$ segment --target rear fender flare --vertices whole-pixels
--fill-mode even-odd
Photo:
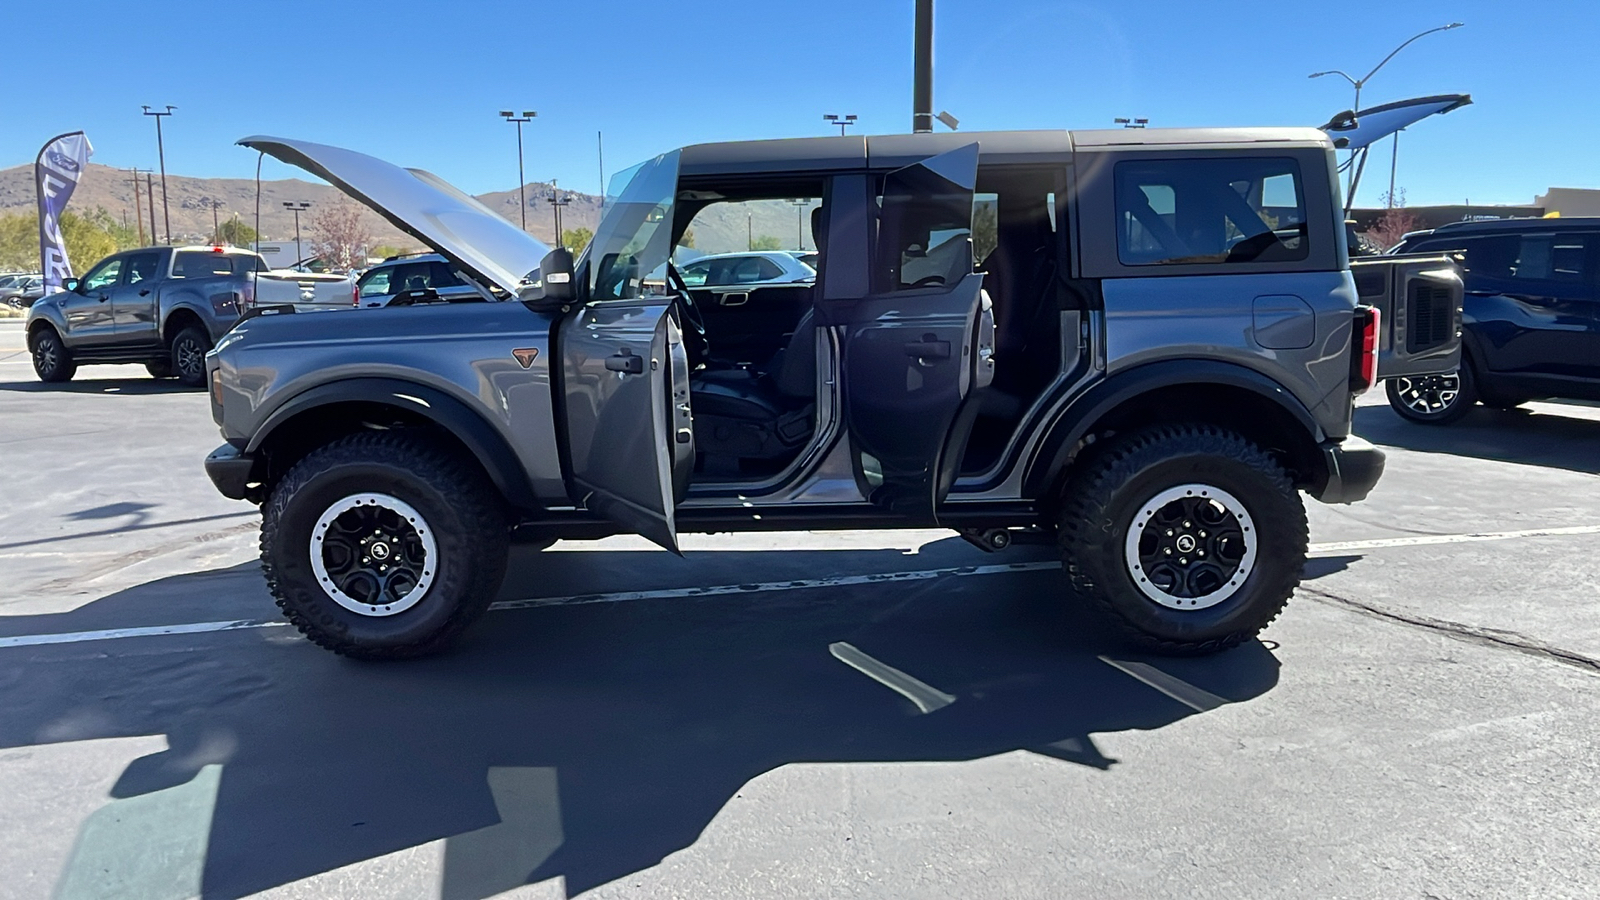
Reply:
[[[254,454],[268,441],[276,430],[304,413],[333,404],[356,402],[376,403],[401,409],[425,419],[452,435],[468,449],[506,500],[518,508],[537,509],[543,506],[533,489],[529,477],[507,439],[487,420],[464,402],[439,389],[399,379],[383,378],[360,378],[339,381],[310,388],[290,398],[270,413],[245,447],[245,453]]]
[[[1268,376],[1241,365],[1221,361],[1182,359],[1149,363],[1110,376],[1090,388],[1065,408],[1047,427],[1046,435],[1024,478],[1025,497],[1044,497],[1054,487],[1059,475],[1075,456],[1080,444],[1106,417],[1142,395],[1166,388],[1209,384],[1243,389],[1271,401],[1302,426],[1313,445],[1325,440],[1326,435],[1304,404],[1283,386]]]

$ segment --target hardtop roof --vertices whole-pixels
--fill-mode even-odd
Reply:
[[[1254,128],[1168,128],[1164,129],[1042,130],[834,136],[726,142],[689,145],[681,150],[680,171],[685,176],[794,171],[820,172],[858,168],[868,164],[873,168],[896,167],[977,142],[985,163],[1047,162],[1054,159],[1065,160],[1075,151],[1145,146],[1242,145],[1269,143],[1298,146],[1328,147],[1332,142],[1321,130],[1305,127],[1258,127]]]

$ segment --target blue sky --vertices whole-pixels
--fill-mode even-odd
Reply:
[[[21,4],[8,17],[14,47],[0,120],[0,167],[28,162],[50,135],[83,127],[96,147],[96,163],[154,166],[154,128],[140,104],[178,106],[166,127],[168,171],[201,176],[251,176],[255,154],[231,144],[244,134],[267,133],[338,144],[432,171],[472,192],[512,188],[516,181],[514,129],[495,116],[500,108],[536,109],[539,119],[525,129],[528,177],[597,190],[596,131],[604,130],[607,173],[666,149],[691,142],[826,134],[822,113],[856,113],[868,134],[909,130],[912,0],[810,0],[806,2],[589,0],[585,2],[320,2],[127,4],[91,0],[75,4]],[[1371,80],[1364,105],[1435,93],[1471,92],[1475,105],[1413,127],[1402,141],[1398,177],[1410,203],[1526,203],[1550,186],[1600,187],[1600,67],[1592,63],[1600,35],[1600,2],[1588,0],[1473,0],[1339,3],[1019,0],[936,0],[935,109],[949,109],[966,129],[1106,127],[1115,116],[1148,116],[1154,125],[1318,125],[1351,102],[1351,86],[1336,77],[1308,80],[1311,71],[1338,67],[1360,77],[1410,34],[1459,19],[1467,26],[1415,42]],[[1388,146],[1376,153],[1360,201],[1371,206],[1387,183]],[[56,33],[69,43],[63,51],[20,49]],[[264,175],[287,178],[296,171],[268,160]]]

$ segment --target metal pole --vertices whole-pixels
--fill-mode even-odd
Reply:
[[[155,117],[158,137],[158,156],[163,192],[163,218],[166,235],[166,242],[170,244],[172,240],[170,225],[170,213],[164,163],[164,144],[162,128],[162,118],[172,115],[176,107],[168,104],[165,111],[151,111],[151,107],[143,106],[144,115]]]
[[[213,234],[213,244],[220,243],[220,228],[217,211],[218,203],[214,198],[209,198],[209,204],[213,213],[213,223],[214,227]]]
[[[522,138],[522,123],[519,119],[516,123],[518,150],[519,180],[519,204],[521,212],[521,227],[525,232],[527,228],[526,217],[525,175],[524,170],[524,152]]]
[[[296,242],[296,265],[303,257],[303,253],[301,245],[301,236],[299,218],[299,208],[293,210],[295,224]]]
[[[156,226],[154,211],[154,193],[153,178],[151,173],[146,171],[147,195],[150,201],[148,205],[150,225],[150,240],[151,244],[157,243]]]
[[[753,250],[753,213],[747,213],[747,250]]]
[[[911,130],[915,133],[929,133],[933,132],[932,93],[933,15],[933,0],[916,0],[914,30],[913,117]]]
[[[1388,199],[1386,208],[1392,209],[1396,207],[1395,200],[1397,159],[1398,138],[1401,131],[1397,131],[1393,136],[1393,140],[1391,158],[1391,174],[1389,186]]]
[[[138,181],[138,168],[131,168],[132,176],[131,180],[136,208],[135,215],[139,242],[141,246],[145,246],[143,212]]]

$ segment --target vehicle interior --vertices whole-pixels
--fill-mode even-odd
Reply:
[[[771,477],[786,468],[810,442],[817,426],[817,364],[812,282],[749,284],[735,278],[695,279],[699,284],[686,284],[675,266],[668,275],[692,301],[684,312],[696,449],[696,481],[747,481]],[[797,243],[821,246],[823,180],[813,177],[742,182],[718,180],[714,186],[686,182],[679,191],[673,237],[680,263],[685,250],[719,252],[747,249],[754,244],[756,218],[763,218],[765,243],[779,227]]]

